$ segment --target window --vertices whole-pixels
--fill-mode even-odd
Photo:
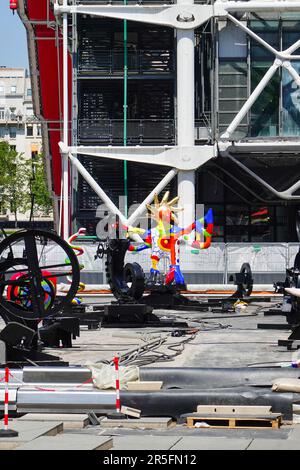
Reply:
[[[0,86],[0,95],[4,95],[5,91],[4,86]]]
[[[279,69],[261,93],[259,97],[255,102],[250,111],[250,135],[253,137],[262,137],[275,136],[279,134],[279,114],[280,84],[281,78]],[[252,65],[251,70],[251,91],[253,91],[260,82],[273,63],[274,57],[270,51],[253,39],[251,39],[251,61]],[[250,23],[251,28],[264,40],[276,49],[280,49],[279,21],[268,20],[260,21],[255,20]]]
[[[16,109],[15,107],[11,107],[10,110],[10,119],[12,120],[16,120],[17,118],[16,113]]]
[[[32,96],[32,90],[33,89],[29,88],[27,90],[27,96]]]
[[[1,107],[0,110],[0,120],[4,120],[5,118],[5,108]]]
[[[32,137],[33,135],[33,126],[31,125],[27,125],[26,132],[27,137]]]
[[[34,115],[33,111],[33,107],[27,107],[26,110],[26,115],[28,116],[32,116]]]
[[[11,93],[14,94],[17,92],[17,87],[15,86],[11,86],[10,89]]]
[[[41,127],[39,124],[37,127],[37,136],[41,136],[42,134]]]
[[[9,136],[11,139],[15,139],[16,137],[17,131],[16,133],[16,128],[13,128],[13,127],[9,129]]]

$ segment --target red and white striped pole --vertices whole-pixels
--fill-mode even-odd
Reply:
[[[5,368],[5,386],[4,405],[4,430],[7,431],[8,429],[8,415],[9,409],[8,411],[9,403],[9,384],[8,386],[9,380],[9,368]]]
[[[4,427],[0,432],[0,437],[16,437],[18,436],[18,432],[14,430],[12,430],[8,428],[9,411],[9,377],[10,373],[8,367],[6,367],[5,370],[5,380],[4,401]]]
[[[119,413],[120,413],[121,409],[120,398],[120,388],[119,369],[119,358],[120,357],[116,356],[114,358],[115,371],[116,375],[116,412]]]
[[[120,386],[119,365],[119,357],[115,356],[113,360],[115,372],[115,378],[116,398],[116,411],[115,411],[111,413],[107,414],[107,418],[110,419],[126,419],[126,415],[122,413],[121,412],[120,390]]]

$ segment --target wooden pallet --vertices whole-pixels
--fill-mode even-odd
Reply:
[[[194,425],[197,423],[205,423],[211,428],[227,428],[231,429],[235,428],[244,429],[271,429],[277,429],[281,426],[282,415],[273,413],[266,416],[240,415],[233,416],[223,415],[203,415],[191,416],[187,417],[187,427],[191,428],[200,427]],[[202,426],[205,428],[207,426]]]

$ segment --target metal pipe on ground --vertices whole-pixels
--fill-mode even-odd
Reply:
[[[272,411],[282,413],[284,419],[291,420],[293,413],[293,401],[297,395],[300,402],[300,394],[286,393],[273,393],[266,389],[253,390],[245,388],[240,391],[206,390],[163,390],[152,392],[122,391],[120,395],[122,405],[142,410],[142,416],[168,416],[177,419],[183,414],[195,412],[198,405],[228,405],[235,406],[242,405],[253,406],[263,405],[272,407]],[[87,391],[72,390],[63,390],[52,392],[24,388],[20,387],[17,393],[17,413],[87,413],[92,411],[98,414],[106,414],[115,408],[115,391],[107,391],[91,390]]]
[[[163,381],[164,388],[201,389],[201,390],[251,386],[252,387],[271,387],[274,380],[278,379],[278,377],[287,378],[300,378],[300,369],[274,367],[266,368],[258,367],[226,368],[204,368],[182,367],[140,367],[140,381]],[[92,377],[91,370],[85,367],[24,367],[21,376],[20,369],[11,369],[12,378],[11,384],[21,385],[22,384],[31,387],[43,384],[46,385],[74,386],[81,385],[88,382]],[[4,369],[0,369],[0,380],[4,375]]]

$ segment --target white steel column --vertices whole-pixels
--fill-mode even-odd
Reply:
[[[194,29],[177,29],[177,143],[178,147],[194,146],[195,139],[194,132],[195,123],[194,100],[195,89],[194,70]],[[188,225],[194,220],[195,210],[195,173],[193,169],[188,171],[179,171],[178,176],[178,187],[179,205],[184,208],[183,212],[178,214],[181,225]],[[177,0],[177,5],[184,4],[188,13],[188,5],[193,5],[195,0]]]
[[[68,14],[64,12],[63,17],[63,137],[64,147],[67,148],[69,144],[68,134],[69,132],[69,112],[68,105],[69,107],[68,92]],[[63,186],[63,237],[66,241],[69,236],[69,187],[68,154],[64,153],[62,155]],[[67,6],[67,0],[64,0],[63,6]]]

